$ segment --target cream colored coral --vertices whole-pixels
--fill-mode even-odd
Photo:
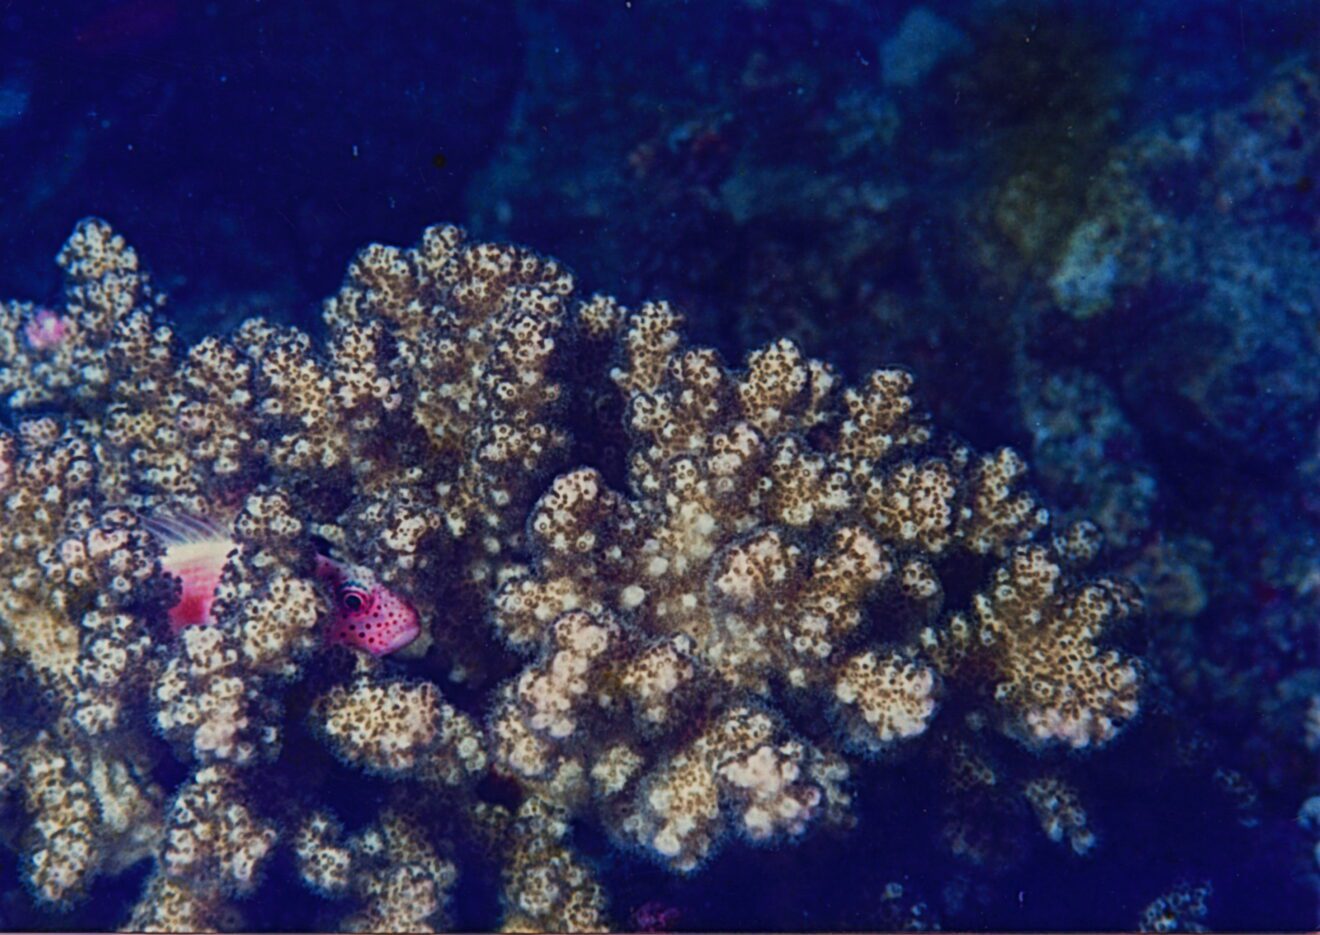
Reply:
[[[683,704],[696,677],[696,667],[691,657],[692,641],[682,634],[656,643],[638,653],[622,667],[620,685],[644,730],[669,723],[681,712]]]
[[[1003,555],[1011,547],[1030,538],[1049,522],[1049,514],[1030,494],[1017,488],[1027,469],[1024,461],[1011,449],[1003,448],[993,454],[971,459],[967,503],[959,514],[958,536],[973,552]],[[971,453],[962,453],[960,457],[969,458]]]
[[[325,364],[318,358],[307,334],[277,327],[255,319],[244,322],[233,339],[245,357],[253,362],[253,381],[257,396],[256,407],[266,430],[276,439],[266,454],[278,468],[291,474],[326,471],[343,465],[349,460],[351,440],[342,421],[334,397],[334,386]]]
[[[754,840],[798,833],[821,813],[845,821],[849,807],[839,762],[787,736],[730,747],[714,739],[731,710],[723,700],[755,694],[770,712],[792,692],[794,705],[837,709],[843,743],[866,756],[928,731],[945,678],[974,682],[972,698],[997,688],[1003,726],[1030,744],[1102,735],[1131,714],[1135,685],[1122,684],[1123,657],[1095,654],[1115,680],[1110,700],[1095,692],[1089,671],[1051,670],[1063,696],[1078,695],[1108,711],[1089,719],[1030,695],[1042,683],[1030,660],[1048,657],[1051,639],[1092,610],[1056,608],[1017,620],[1015,635],[996,641],[980,614],[943,613],[943,568],[976,567],[982,555],[1007,557],[1042,530],[1049,517],[1024,487],[1025,464],[1007,449],[982,457],[959,445],[935,446],[929,424],[914,402],[910,375],[896,369],[876,371],[858,389],[840,389],[834,373],[783,340],[753,352],[742,371],[729,369],[710,349],[684,347],[678,332],[682,319],[669,305],[654,302],[632,312],[600,297],[579,307],[578,324],[591,348],[613,340],[617,364],[608,374],[619,389],[630,440],[627,495],[610,490],[599,472],[586,467],[560,474],[539,502],[528,525],[533,564],[513,570],[493,602],[496,629],[520,652],[542,651],[509,687],[492,724],[501,762],[530,789],[573,811],[591,807],[574,778],[584,771],[610,808],[599,814],[618,836],[642,846],[675,870],[695,868],[732,827]],[[617,617],[620,635],[602,666],[577,669],[597,691],[564,691],[545,673],[545,660],[557,653],[551,622],[567,613]],[[1089,557],[1085,534],[1055,536],[1070,568]],[[649,742],[640,763],[625,755],[638,729]],[[678,730],[692,715],[708,719],[697,740]],[[533,703],[520,715],[510,701],[520,689]],[[1035,628],[1047,616],[1060,625]]]
[[[800,687],[823,680],[823,671],[838,662],[840,648],[861,623],[863,602],[892,575],[893,562],[890,554],[865,527],[846,525],[836,529],[827,545],[820,549],[812,565],[810,574],[787,612],[781,633],[787,659],[787,675],[793,686]]]
[[[56,258],[64,273],[65,309],[44,311],[58,317],[63,334],[54,344],[34,346],[19,338],[38,312],[33,306],[14,303],[0,307],[0,332],[12,337],[0,349],[0,393],[8,394],[10,403],[18,408],[67,399],[102,400],[110,396],[130,397],[151,389],[150,383],[169,367],[172,335],[151,318],[158,304],[134,251],[102,220],[90,218],[80,221]]]
[[[641,782],[632,807],[619,826],[622,834],[647,848],[654,856],[676,871],[692,872],[706,859],[721,836],[731,828],[754,842],[801,834],[822,813],[846,802],[841,786],[847,775],[836,772],[839,762],[827,760],[799,739],[786,735],[766,712],[738,705],[724,712],[696,739]]]
[[[337,400],[346,415],[362,428],[374,428],[384,412],[405,409],[439,458],[454,459],[456,470],[445,480],[443,502],[410,481],[410,495],[426,498],[452,534],[491,533],[522,519],[507,508],[533,493],[527,486],[547,457],[564,444],[563,434],[544,417],[561,392],[549,373],[573,280],[559,265],[514,246],[468,243],[459,228],[438,225],[425,231],[419,243],[408,251],[373,244],[355,258],[339,294],[326,303],[324,316],[331,333]],[[417,388],[409,397],[404,386]]]
[[[671,354],[681,345],[681,337],[678,332],[682,318],[666,301],[646,303],[634,313],[627,315],[627,327],[621,339],[627,366],[613,368],[610,375],[626,394],[649,393],[658,387],[669,364]]]
[[[604,892],[589,867],[568,846],[569,829],[564,813],[540,798],[531,797],[519,807],[505,853],[502,886],[503,916],[499,930],[509,932],[540,932],[547,931],[598,932],[608,930]]]
[[[98,509],[95,497],[96,480],[100,474],[94,430],[87,426],[61,427],[54,419],[20,421],[17,436],[0,431],[5,489],[0,495],[6,512],[5,530],[0,535],[0,578],[7,584],[0,594],[0,640],[21,656],[66,715],[91,735],[119,728],[124,705],[139,698],[151,667],[152,636],[149,625],[136,611],[161,599],[163,589],[151,542],[132,513],[120,508]]]
[[[343,894],[348,888],[351,880],[352,852],[340,842],[342,829],[338,821],[326,812],[318,811],[305,816],[293,839],[294,852],[300,876],[304,883],[317,892],[332,896]]]
[[[241,546],[230,556],[216,590],[212,611],[213,625],[229,630],[241,655],[240,668],[250,679],[258,675],[291,678],[299,672],[301,664],[320,643],[317,627],[329,610],[325,598],[309,576],[300,575],[295,568],[305,563],[302,547],[304,527],[287,495],[258,490],[245,499],[234,521],[234,534]]]
[[[911,392],[913,381],[909,373],[896,369],[873,370],[862,387],[845,389],[842,400],[846,416],[839,428],[840,454],[862,477],[903,449],[923,445],[930,439],[930,431],[925,422],[925,416],[916,407]]]
[[[84,889],[99,869],[101,858],[97,833],[99,821],[92,789],[67,754],[61,753],[54,737],[46,736],[25,750],[23,764],[23,788],[26,807],[32,815],[31,831],[35,840],[25,860],[25,874],[34,892],[40,900],[58,905],[67,903]]]
[[[845,716],[851,741],[863,750],[877,752],[894,743],[917,736],[925,732],[936,710],[938,679],[931,667],[895,652],[885,653],[869,651],[850,657],[841,667],[835,686],[835,696]]]
[[[735,606],[746,608],[774,598],[775,591],[784,589],[792,575],[796,573],[800,550],[784,543],[776,530],[766,530],[745,541],[733,545],[723,553],[715,570],[712,586],[715,592]]]
[[[1063,586],[1062,568],[1044,547],[1024,547],[1014,552],[1007,563],[996,571],[992,590],[976,594],[973,603],[981,642],[995,659],[1003,677],[996,687],[996,700],[1011,714],[1010,730],[1034,746],[1057,741],[1076,748],[1108,742],[1137,711],[1141,677],[1136,661],[1117,651],[1099,651],[1094,643],[1116,623],[1134,612],[1139,604],[1129,587],[1101,578],[1080,587]]]
[[[781,340],[748,355],[746,372],[738,383],[737,392],[741,408],[751,425],[765,434],[776,434],[783,430],[784,424],[809,408],[814,401],[811,394],[811,371],[806,359],[791,341]]]
[[[608,748],[591,767],[591,779],[594,787],[602,797],[611,797],[624,790],[638,773],[644,762],[643,757],[628,745],[620,743]]]
[[[579,611],[566,614],[554,624],[554,652],[541,667],[525,671],[519,679],[516,692],[520,702],[526,709],[529,727],[559,741],[572,734],[576,728],[574,710],[591,689],[591,670],[595,662],[618,640],[617,625],[608,620],[599,620],[591,615]]]
[[[1088,827],[1086,811],[1082,808],[1077,792],[1072,786],[1055,776],[1047,776],[1034,779],[1024,785],[1024,794],[1031,805],[1042,828],[1051,841],[1060,842],[1066,839],[1073,852],[1080,855],[1088,853],[1096,843],[1095,833]]]
[[[906,548],[919,547],[928,554],[937,555],[944,551],[952,541],[955,513],[954,503],[959,490],[953,471],[948,461],[932,459],[919,463],[903,462],[884,472],[877,473],[870,478],[864,491],[863,500],[869,519],[884,539]]]
[[[261,700],[256,680],[245,678],[239,665],[240,649],[236,636],[227,627],[189,627],[179,634],[177,650],[153,685],[152,698],[155,705],[155,724],[166,736],[191,748],[193,754],[204,761],[225,760],[241,764],[251,762],[264,748],[270,751],[279,740],[274,728],[264,729],[260,722]]]
[[[1204,932],[1208,930],[1203,921],[1209,911],[1209,898],[1213,891],[1211,884],[1207,881],[1199,884],[1180,883],[1154,900],[1144,908],[1138,920],[1138,930],[1142,932],[1158,933],[1179,932]]]
[[[253,812],[247,804],[248,796],[240,773],[230,767],[209,766],[198,770],[176,793],[167,813],[161,867],[172,877],[197,881],[202,887],[218,885],[242,893],[250,890],[258,883],[257,874],[278,837],[275,828]]]
[[[534,648],[552,622],[564,613],[584,606],[583,597],[576,584],[569,578],[552,578],[544,581],[519,576],[505,584],[496,598],[498,611],[497,626],[499,634],[514,648],[524,650]],[[598,605],[583,608],[593,612],[604,609]]]
[[[103,734],[121,726],[125,703],[135,700],[141,690],[141,667],[149,657],[153,644],[150,632],[142,620],[132,614],[93,610],[83,615],[79,621],[82,633],[79,663],[72,674],[71,708],[73,721],[89,735]]]
[[[454,863],[439,854],[412,816],[387,810],[376,823],[353,837],[346,846],[353,862],[348,872],[350,890],[363,907],[344,921],[345,930],[364,932],[423,932],[440,930],[447,921],[445,914],[450,892],[457,880],[458,870]]]
[[[330,897],[356,899],[359,907],[342,922],[346,931],[435,931],[446,923],[445,911],[459,868],[438,853],[426,836],[417,817],[387,810],[373,823],[345,841],[342,825],[328,812],[318,811],[305,817],[293,842],[301,879],[314,890]]]
[[[800,743],[792,742],[775,747],[764,743],[748,755],[725,762],[720,766],[720,777],[736,790],[733,795],[746,798],[741,818],[742,829],[752,841],[765,841],[781,832],[793,835],[800,834],[814,816],[822,798],[821,790],[813,785],[799,785],[798,781],[802,776],[801,760],[805,751]]]
[[[172,877],[158,870],[147,879],[137,903],[133,907],[125,930],[136,932],[163,933],[219,931],[220,922],[225,916],[217,888],[193,886],[193,881]]]
[[[15,772],[9,778],[20,786],[30,821],[23,864],[24,875],[39,900],[59,906],[71,905],[99,873],[116,873],[154,853],[161,834],[161,792],[146,775],[148,769],[131,752],[116,753],[84,742],[74,730],[42,731],[14,757]],[[0,747],[0,789],[8,768],[4,749]]]
[[[830,747],[867,755],[930,732],[944,686],[976,708],[949,732],[997,724],[1029,746],[1103,744],[1136,713],[1141,671],[1134,659],[1107,646],[1112,626],[1136,607],[1118,582],[1072,578],[1100,546],[1082,527],[1052,532],[1011,450],[984,455],[936,440],[904,370],[876,370],[853,387],[785,339],[752,351],[740,369],[681,338],[681,314],[661,301],[631,311],[605,296],[572,306],[572,278],[558,265],[522,248],[470,242],[457,227],[430,227],[413,248],[367,247],[324,309],[326,339],[258,319],[180,350],[134,253],[103,221],[80,224],[59,258],[67,276],[63,306],[0,305],[0,390],[19,411],[41,402],[66,412],[0,432],[0,495],[9,521],[0,538],[0,645],[56,700],[51,734],[29,751],[0,750],[38,814],[31,869],[48,889],[76,894],[100,865],[87,839],[127,855],[153,843],[163,857],[144,894],[162,909],[134,913],[141,926],[233,924],[217,888],[238,894],[252,886],[273,845],[273,825],[256,811],[246,775],[280,750],[284,695],[320,651],[327,595],[310,574],[318,537],[414,605],[441,645],[407,666],[482,686],[481,602],[490,594],[494,630],[523,661],[490,696],[485,729],[444,701],[435,683],[388,676],[401,662],[362,658],[348,681],[321,688],[308,718],[319,737],[347,764],[457,797],[493,763],[523,796],[518,820],[490,822],[489,844],[506,860],[506,928],[603,928],[604,898],[588,867],[566,844],[569,819],[589,820],[679,872],[695,869],[730,835],[759,843],[797,837],[819,821],[852,819],[848,763]],[[310,886],[359,899],[351,927],[423,929],[440,925],[454,868],[418,829],[434,812],[393,815],[348,840],[326,813],[293,820],[294,846]],[[156,567],[160,548],[131,510],[231,515],[239,550],[226,567],[210,624],[166,636],[160,624],[176,584]],[[133,736],[132,700],[146,696],[157,728],[194,767],[162,832],[131,763],[96,762],[77,752],[87,736]],[[549,478],[568,452],[565,373],[574,374],[572,406],[623,419],[603,442],[621,446],[627,486],[613,491],[601,471],[586,466]],[[1026,788],[1048,832],[1086,840],[1069,795],[1041,781]],[[966,768],[969,794],[1010,787],[997,767]],[[784,709],[803,719],[838,712],[810,741],[788,729]],[[88,836],[61,810],[92,802]],[[989,585],[962,577],[997,561]],[[20,337],[41,321],[59,340]]]
[[[473,721],[446,703],[433,683],[362,677],[345,685],[336,686],[316,700],[311,713],[312,722],[329,746],[345,761],[368,770],[391,776],[410,774],[445,784],[458,784],[485,769],[486,754]]]
[[[562,771],[568,769],[579,775],[585,766],[570,760],[580,748],[579,723],[602,703],[597,694],[605,667],[620,645],[622,635],[617,622],[607,615],[597,616],[581,611],[570,611],[554,621],[546,654],[540,662],[524,670],[503,692],[492,719],[495,760],[503,768],[527,779],[553,779],[567,790],[580,788],[580,780]]]
[[[719,789],[714,772],[700,751],[694,750],[675,755],[657,774],[645,780],[640,791],[637,811],[624,820],[621,827],[625,834],[643,845],[674,869],[683,872],[692,872],[705,859],[723,828],[720,822]]]

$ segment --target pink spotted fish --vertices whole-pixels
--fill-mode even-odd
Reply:
[[[336,604],[326,640],[331,644],[341,644],[379,656],[389,654],[409,645],[421,633],[417,613],[405,600],[379,582],[367,568],[342,564],[323,555],[317,555],[315,572],[318,578],[331,588]],[[143,522],[165,549],[161,561],[164,571],[182,580],[182,597],[169,611],[170,630],[176,635],[186,627],[213,623],[212,606],[227,557],[240,546],[225,529],[209,520],[191,516],[171,515],[150,517]]]

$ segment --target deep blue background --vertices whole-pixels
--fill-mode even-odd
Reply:
[[[185,334],[218,330],[254,310],[307,324],[320,298],[334,291],[352,253],[368,241],[409,244],[429,222],[480,223],[483,236],[515,236],[585,272],[588,287],[644,293],[665,274],[600,266],[588,245],[616,231],[568,229],[557,215],[521,215],[506,224],[474,199],[473,181],[501,155],[532,51],[555,54],[526,36],[532,3],[327,0],[315,4],[165,0],[0,2],[0,296],[53,300],[59,291],[52,255],[78,219],[93,212],[112,221],[156,273]],[[858,783],[862,825],[850,836],[815,835],[799,846],[756,849],[731,844],[695,877],[678,878],[612,847],[591,827],[579,828],[579,845],[599,864],[620,923],[632,908],[657,899],[681,908],[680,927],[715,929],[875,928],[879,890],[899,879],[952,928],[1130,928],[1143,906],[1177,880],[1213,880],[1211,924],[1224,929],[1306,929],[1316,923],[1316,896],[1297,859],[1306,845],[1291,819],[1304,790],[1262,802],[1258,824],[1247,828],[1204,772],[1152,771],[1146,749],[1161,742],[1162,722],[1189,714],[1173,706],[1133,727],[1112,749],[1075,769],[1101,841],[1096,854],[1080,860],[1036,834],[1022,863],[1002,874],[956,864],[936,844],[944,798],[933,770],[919,758],[864,767]],[[1274,64],[1305,41],[1307,3],[1162,3],[1133,12],[1129,3],[1077,3],[1079,28],[1104,29],[1104,41],[1124,54],[1141,84],[1124,102],[1123,120],[1130,126],[1243,95]],[[610,43],[632,43],[641,69],[661,44],[685,43],[691,68],[766,41],[799,54],[858,60],[860,69],[908,10],[905,3],[856,5],[851,31],[820,33],[807,5],[783,2],[756,16],[740,3],[693,5],[690,34],[656,35],[637,0],[637,30],[620,28],[622,1],[569,4],[557,21],[589,67],[593,30]],[[10,854],[0,855],[0,924],[87,927],[119,925],[144,871],[100,883],[87,904],[58,920],[30,915]],[[250,926],[316,927],[327,907],[298,887],[283,856],[248,909]],[[459,926],[485,928],[496,920],[496,870],[460,853]],[[370,816],[374,783],[366,779],[337,803],[348,821]],[[1251,726],[1213,712],[1193,712],[1231,748]],[[719,331],[696,296],[696,328]],[[950,886],[968,890],[960,911],[945,896]],[[1068,4],[1022,4],[1051,15]]]

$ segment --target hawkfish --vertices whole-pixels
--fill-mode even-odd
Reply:
[[[326,637],[328,643],[347,646],[378,656],[392,653],[412,643],[421,632],[416,610],[404,599],[380,582],[369,569],[340,562],[322,554],[316,555],[315,574],[330,589],[334,598],[333,616]],[[181,598],[168,610],[169,625],[174,636],[189,626],[203,626],[214,622],[213,606],[224,566],[230,555],[241,547],[227,530],[211,520],[193,516],[173,515],[147,517],[143,523],[163,547],[162,569],[182,582]]]

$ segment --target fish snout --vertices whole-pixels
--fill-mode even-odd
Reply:
[[[416,640],[421,630],[418,614],[410,605],[390,593],[386,600],[382,601],[385,618],[389,623],[379,654],[383,655],[395,652]]]

